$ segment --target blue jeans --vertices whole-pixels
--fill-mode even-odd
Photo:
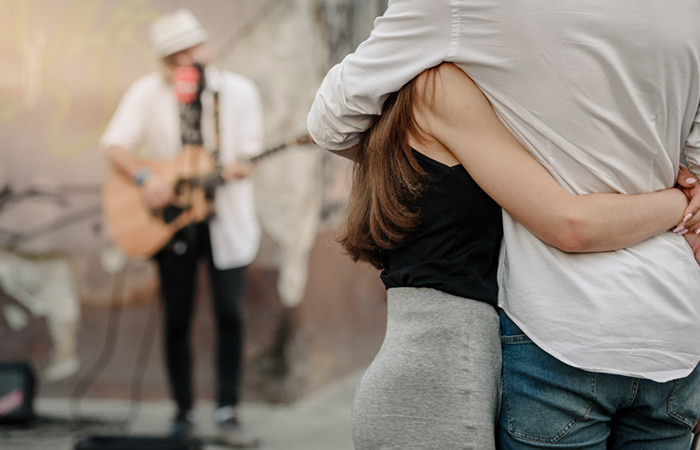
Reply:
[[[685,450],[690,448],[692,428],[700,416],[700,372],[698,368],[685,378],[663,383],[637,378],[584,371],[564,364],[537,347],[505,314],[501,311],[501,340],[503,352],[502,405],[497,434],[498,448],[504,450],[521,449],[670,450]]]

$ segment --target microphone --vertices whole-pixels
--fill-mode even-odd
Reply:
[[[178,103],[185,104],[189,104],[194,102],[197,100],[200,78],[200,72],[196,67],[188,66],[177,66],[173,72],[173,87]]]
[[[200,96],[204,88],[204,78],[203,67],[195,65],[196,66],[179,66],[174,69],[172,83],[174,93],[178,102],[180,119],[181,143],[184,145],[191,145],[200,146],[204,143],[201,128],[202,105]]]

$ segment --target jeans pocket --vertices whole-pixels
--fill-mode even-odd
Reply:
[[[539,348],[521,332],[502,336],[503,360],[502,385],[503,397],[501,425],[514,439],[545,444],[559,443],[579,423],[589,418],[596,398],[596,374],[574,368],[562,363]],[[508,327],[503,327],[504,331],[520,331],[512,329],[512,321]]]
[[[688,376],[674,381],[674,386],[672,391],[668,398],[667,405],[667,409],[668,415],[683,423],[692,429],[696,423],[700,414],[700,389],[697,387],[700,386],[700,371],[697,366],[694,371]]]

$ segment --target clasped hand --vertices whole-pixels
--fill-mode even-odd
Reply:
[[[697,178],[688,168],[681,165],[677,180],[677,187],[685,194],[689,201],[689,203],[684,213],[683,219],[674,230],[677,234],[682,234],[694,252],[696,261],[700,264],[700,213],[697,212],[700,208],[700,184]]]

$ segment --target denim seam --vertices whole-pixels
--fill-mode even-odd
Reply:
[[[507,393],[505,389],[505,369],[502,378],[502,385],[504,386],[503,395],[506,406],[506,412],[508,419],[508,433],[512,436],[527,441],[534,442],[555,444],[567,435],[577,423],[584,421],[590,418],[594,402],[597,400],[597,374],[593,373],[590,379],[590,387],[591,401],[584,414],[569,421],[560,431],[550,438],[531,434],[518,431],[511,425],[512,421],[512,417],[511,410],[508,404],[507,397]],[[525,340],[529,341],[526,335],[515,335],[500,338],[505,341],[514,341],[505,343],[522,344]]]
[[[624,406],[628,407],[631,406],[634,402],[639,391],[639,379],[634,379],[633,384],[633,388],[630,392],[630,396],[628,397],[628,401],[627,405]]]
[[[586,420],[589,418],[592,411],[592,405],[587,408],[587,409],[584,415],[573,419],[562,428],[563,429],[550,438],[542,437],[544,436],[531,435],[527,433],[519,432],[513,429],[509,429],[510,434],[523,440],[534,442],[544,442],[552,444],[556,443],[566,436],[573,428],[578,423]]]
[[[689,420],[684,416],[676,412],[674,405],[674,396],[679,380],[674,380],[674,386],[670,395],[667,402],[667,411],[668,415],[690,427],[692,429],[695,424]]]
[[[532,343],[531,339],[526,335],[524,334],[517,334],[519,335],[505,336],[501,336],[501,341],[505,344],[521,344]]]

